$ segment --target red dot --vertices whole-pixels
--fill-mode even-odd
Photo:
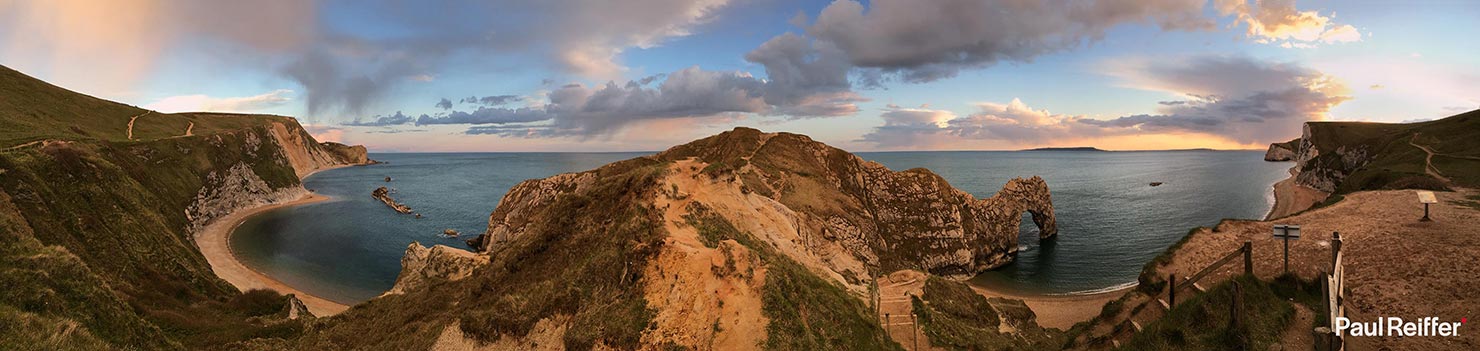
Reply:
[[[1461,322],[1461,324],[1467,323],[1467,319],[1466,317],[1462,317]]]

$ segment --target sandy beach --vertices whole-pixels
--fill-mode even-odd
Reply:
[[[1077,323],[1090,320],[1099,314],[1104,305],[1108,302],[1119,298],[1133,287],[1092,294],[1074,295],[1021,294],[974,284],[969,284],[977,294],[987,297],[998,297],[1021,300],[1035,313],[1037,324],[1042,327],[1067,330]],[[891,320],[889,324],[891,334],[895,334],[895,340],[909,340],[910,326],[909,314],[911,310],[908,295],[921,295],[925,279],[924,273],[916,271],[900,271],[879,279],[881,308],[880,314],[888,313]]]
[[[1037,316],[1037,324],[1046,328],[1056,328],[1062,330],[1067,330],[1077,323],[1087,321],[1098,315],[1106,303],[1117,299],[1135,287],[1132,286],[1110,291],[1089,294],[1053,295],[1015,294],[975,284],[970,284],[974,291],[982,296],[1022,300]]]
[[[1331,194],[1297,184],[1295,180],[1298,171],[1291,167],[1290,172],[1291,176],[1276,183],[1273,187],[1275,202],[1269,213],[1265,216],[1266,220],[1285,217],[1301,212],[1325,200]]]
[[[254,215],[275,209],[327,201],[330,197],[310,192],[300,198],[289,202],[265,205],[236,211],[213,222],[196,235],[197,246],[208,261],[217,276],[244,291],[252,289],[270,289],[283,294],[293,294],[301,300],[314,315],[322,317],[337,314],[347,309],[348,305],[336,302],[299,290],[249,267],[238,260],[230,246],[230,237],[236,228],[244,221]],[[350,166],[341,165],[318,169],[303,175],[304,179],[322,171]]]
[[[243,291],[254,289],[270,289],[283,294],[293,294],[303,301],[310,311],[317,316],[327,316],[336,314],[346,310],[349,306],[322,298],[299,290],[248,267],[237,259],[230,247],[230,236],[236,227],[253,215],[278,208],[308,204],[329,200],[329,197],[308,192],[304,197],[289,202],[256,207],[238,211],[209,225],[198,234],[196,241],[199,248],[210,264],[215,274]]]

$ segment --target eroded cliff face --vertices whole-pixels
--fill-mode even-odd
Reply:
[[[945,179],[923,168],[898,172],[801,135],[785,133],[765,133],[752,129],[738,129],[684,145],[642,159],[663,163],[693,160],[691,166],[701,168],[700,174],[740,188],[746,196],[764,199],[751,207],[756,211],[773,207],[796,234],[799,252],[822,255],[830,271],[840,273],[845,283],[858,284],[873,275],[903,269],[919,269],[942,275],[965,277],[1008,263],[1017,249],[1018,224],[1024,212],[1030,213],[1045,239],[1058,233],[1048,187],[1042,178],[1012,179],[992,198],[978,199],[949,185]],[[599,178],[599,172],[593,171],[527,181],[511,189],[491,216],[488,232],[469,241],[481,252],[489,252],[520,234],[530,215],[561,194],[576,193]],[[765,222],[739,215],[730,221],[739,224]],[[753,228],[759,231],[779,231],[783,228]]]
[[[351,147],[335,143],[317,143],[298,123],[290,121],[274,122],[262,127],[204,136],[214,148],[240,148],[228,151],[239,152],[245,156],[244,160],[208,171],[192,201],[184,211],[189,224],[188,232],[195,233],[211,222],[238,210],[269,204],[291,201],[309,193],[301,185],[301,179],[314,172],[342,166],[366,164],[370,162],[363,146]],[[276,176],[270,173],[265,176],[259,173],[283,168],[290,169],[293,176],[277,176],[274,182],[265,181],[264,177]],[[268,168],[262,164],[272,164]]]

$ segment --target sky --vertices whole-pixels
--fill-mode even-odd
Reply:
[[[905,150],[1009,150],[1042,147],[1090,146],[1114,150],[1202,148],[1255,149],[1299,136],[1301,123],[1320,120],[1394,122],[1430,120],[1480,108],[1479,25],[1480,1],[1007,0],[857,1],[712,0],[370,1],[0,0],[0,64],[79,92],[164,112],[218,111],[294,115],[319,139],[366,145],[374,152],[519,151],[654,151],[740,126],[797,133],[852,151]]]

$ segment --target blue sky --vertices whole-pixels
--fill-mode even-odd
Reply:
[[[1480,108],[1480,65],[1474,65],[1480,4],[1462,1],[1427,2],[1175,0],[1121,1],[1045,1],[1022,6],[1013,1],[844,1],[716,0],[416,2],[404,1],[272,1],[256,2],[133,0],[107,2],[0,0],[0,63],[74,90],[167,112],[207,110],[295,115],[321,138],[366,145],[377,151],[583,151],[656,150],[738,126],[802,133],[849,150],[996,149],[1086,145],[1111,149],[1250,148],[1299,136],[1299,124],[1309,120],[1409,121],[1436,118]],[[495,103],[458,103],[464,97],[506,96]]]

